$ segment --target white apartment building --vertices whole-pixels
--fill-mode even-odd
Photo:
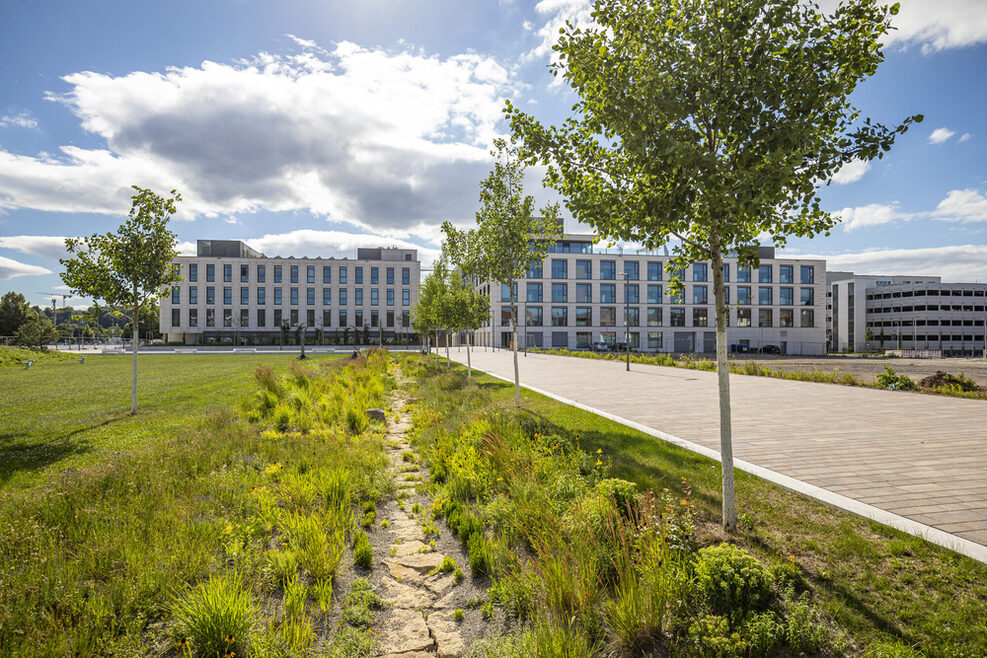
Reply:
[[[567,234],[553,245],[543,263],[529,271],[528,276],[516,283],[519,347],[589,348],[593,342],[629,343],[632,349],[644,351],[715,353],[715,312],[711,265],[699,262],[675,274],[684,282],[684,292],[674,297],[668,293],[668,254],[644,253],[618,253],[594,247],[594,236]],[[724,273],[729,311],[728,342],[756,349],[771,344],[786,354],[820,354],[826,351],[825,301],[826,287],[825,260],[775,258],[774,247],[760,248],[760,268],[740,267],[736,257],[725,258]],[[486,283],[479,288],[491,295],[492,321],[474,334],[474,344],[509,347],[511,342],[509,287]]]
[[[307,342],[342,340],[355,343],[359,336],[369,335],[373,343],[401,341],[411,338],[411,310],[418,300],[420,268],[416,250],[391,248],[357,249],[357,259],[266,257],[239,241],[197,240],[197,256],[176,258],[173,263],[183,278],[160,302],[160,328],[167,341],[194,344],[225,343],[252,344],[273,344],[304,331]]]

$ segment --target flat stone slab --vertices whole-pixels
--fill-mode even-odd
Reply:
[[[397,560],[400,565],[404,567],[416,570],[420,573],[425,574],[438,567],[446,556],[436,552],[419,554],[402,557]]]
[[[434,638],[437,649],[436,655],[440,658],[458,658],[466,650],[459,629],[459,625],[453,618],[453,611],[436,611],[429,615],[427,624]]]
[[[395,579],[403,583],[422,584],[424,580],[424,575],[416,570],[399,564],[395,558],[388,558],[383,561],[388,569],[389,574]]]
[[[426,549],[426,545],[421,542],[416,540],[406,542],[396,545],[395,557],[404,557],[416,554],[422,552]]]
[[[455,580],[453,575],[449,574],[437,574],[426,579],[424,581],[425,588],[437,595],[441,595],[455,585]]]
[[[386,604],[394,608],[415,609],[429,607],[431,603],[431,596],[428,591],[399,582],[391,578],[384,577],[381,584],[380,596]]]
[[[461,602],[462,598],[457,590],[453,590],[434,603],[433,603],[431,607],[438,610],[459,608],[463,608],[464,606]]]
[[[416,610],[401,609],[395,608],[378,635],[381,654],[400,654],[405,655],[409,652],[423,652],[435,647],[435,642],[430,635],[422,613]]]

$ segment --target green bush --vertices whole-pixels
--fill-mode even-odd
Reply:
[[[786,640],[791,649],[805,653],[814,654],[823,649],[829,642],[829,630],[817,620],[818,614],[808,601],[808,595],[804,594],[795,600],[786,600]]]
[[[471,572],[474,578],[492,575],[492,562],[491,549],[489,541],[481,530],[475,533],[470,536],[467,543],[468,547]]]
[[[918,388],[914,381],[910,379],[907,375],[900,375],[893,369],[889,366],[885,366],[885,372],[877,375],[877,382],[880,388],[888,390],[917,391]]]
[[[236,574],[212,577],[185,594],[176,598],[172,605],[172,614],[175,620],[174,632],[179,643],[187,647],[191,655],[206,657],[220,656],[234,650],[238,656],[250,655],[256,625],[257,613],[252,596]]]
[[[730,630],[730,624],[725,617],[717,615],[704,615],[699,616],[689,627],[687,644],[694,650],[690,655],[702,656],[704,658],[746,658],[749,650],[749,645],[738,632]]]
[[[366,533],[362,531],[357,531],[355,535],[354,550],[354,562],[359,566],[368,569],[372,567],[373,557],[372,547]]]
[[[636,483],[614,478],[601,480],[595,487],[596,493],[602,497],[613,500],[618,511],[627,518],[633,518],[638,510],[637,487]]]
[[[772,565],[769,570],[772,582],[779,593],[783,594],[790,590],[799,593],[806,590],[807,584],[802,570],[796,562],[790,560]]]
[[[695,569],[697,589],[700,597],[713,613],[728,616],[732,621],[731,627],[750,613],[762,607],[768,600],[770,593],[770,578],[768,573],[756,558],[745,551],[728,544],[723,543],[717,546],[703,548],[698,553]]]
[[[352,626],[363,628],[369,628],[373,623],[373,610],[383,609],[384,605],[382,600],[373,592],[367,578],[358,578],[352,583],[349,595],[345,601],[343,611],[343,620]]]

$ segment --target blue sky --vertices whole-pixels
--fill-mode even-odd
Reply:
[[[0,219],[0,293],[16,289],[35,303],[50,303],[43,291],[60,290],[59,263],[65,237],[114,230],[128,209],[131,183],[163,191],[177,187],[185,197],[172,228],[186,250],[199,238],[241,238],[270,255],[353,255],[357,246],[416,245],[428,261],[439,247],[441,221],[469,224],[477,207],[478,181],[489,171],[489,142],[506,129],[501,112],[506,97],[545,122],[559,122],[574,100],[548,73],[551,40],[564,20],[586,20],[587,0],[498,1],[378,0],[321,2],[238,0],[156,3],[5,0],[0,6]],[[845,220],[829,237],[790,241],[788,253],[826,257],[831,268],[870,273],[938,274],[951,281],[987,281],[987,4],[984,0],[904,0],[882,69],[860,88],[853,99],[865,115],[890,124],[918,112],[927,119],[904,136],[885,159],[847,168],[820,193],[826,208]],[[541,200],[552,196],[531,186]]]

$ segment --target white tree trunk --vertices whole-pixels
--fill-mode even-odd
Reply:
[[[470,332],[467,330],[466,339],[467,362],[468,364],[468,381],[471,381],[471,365],[470,342]]]
[[[731,410],[727,334],[728,316],[724,292],[722,251],[719,242],[718,236],[711,236],[711,263],[713,270],[716,325],[716,348],[719,397],[722,486],[722,512],[724,528],[729,531],[735,530],[737,525],[732,444]]]
[[[446,333],[445,335],[446,339],[446,343],[447,367],[451,370],[450,346],[449,347],[450,339],[450,330],[446,328]]]
[[[520,404],[519,374],[517,340],[517,330],[516,303],[514,293],[514,281],[509,283],[510,295],[511,319],[513,361],[514,371],[515,395],[515,403],[518,408]]]
[[[136,415],[137,411],[137,397],[138,375],[138,350],[139,328],[139,313],[140,305],[136,304],[134,309],[133,326],[133,352],[132,375],[132,394],[131,415]]]

